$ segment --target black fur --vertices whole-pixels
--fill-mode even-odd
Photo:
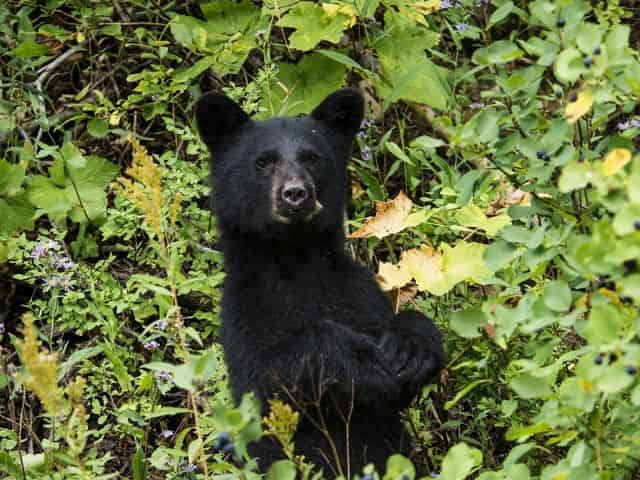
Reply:
[[[234,102],[216,94],[207,94],[199,101],[196,111],[200,133],[212,152],[212,180],[215,210],[222,233],[226,278],[223,302],[221,335],[228,367],[231,386],[236,401],[247,391],[255,392],[266,410],[268,398],[278,397],[301,411],[302,420],[295,438],[296,452],[325,469],[325,474],[354,474],[371,461],[382,470],[389,454],[406,451],[399,411],[407,406],[425,383],[434,378],[444,363],[441,335],[429,319],[420,313],[405,311],[396,316],[370,272],[345,255],[342,220],[347,196],[347,166],[352,142],[363,115],[363,99],[357,91],[345,88],[329,96],[311,115],[294,118],[276,118],[262,122],[250,120]],[[293,211],[282,200],[281,190],[289,182],[301,183],[323,208],[313,210],[310,203]],[[282,454],[272,438],[265,438],[251,449],[264,470]]]

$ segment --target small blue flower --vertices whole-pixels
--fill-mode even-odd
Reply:
[[[60,244],[57,241],[49,239],[47,243],[47,248],[51,250],[57,250],[60,248]]]
[[[156,372],[155,373],[154,375],[156,379],[164,381],[169,381],[171,378],[170,374],[168,372],[161,370]]]
[[[369,128],[373,123],[372,121],[366,118],[363,118],[360,125],[360,129],[363,130]]]
[[[361,130],[357,132],[356,137],[360,138],[364,138],[365,136],[365,131]]]
[[[474,102],[470,104],[470,108],[473,109],[480,109],[484,107],[484,103],[480,102]]]
[[[157,322],[156,321],[155,328],[158,330],[164,331],[165,330],[168,328],[168,321],[164,320],[161,320]]]
[[[447,9],[452,7],[453,6],[453,2],[450,0],[442,0],[440,4],[440,9]]]
[[[632,128],[640,128],[640,120],[636,119],[633,119],[629,121],[631,129]]]
[[[149,351],[153,351],[157,349],[160,346],[158,342],[154,340],[147,342],[144,344],[144,348]]]
[[[175,432],[171,430],[164,430],[159,433],[159,437],[162,439],[167,439],[171,438],[174,434]]]
[[[469,27],[470,26],[466,23],[460,23],[455,25],[455,28],[458,33],[462,33],[466,31]]]
[[[45,243],[41,242],[35,246],[35,247],[31,254],[31,257],[35,259],[39,259],[47,255],[48,253],[48,249]]]
[[[0,322],[0,335],[2,335],[5,331],[5,326],[3,322]]]
[[[362,160],[367,161],[367,162],[371,160],[372,156],[372,154],[371,150],[369,146],[366,145],[362,147],[361,152],[362,156]]]
[[[619,131],[623,131],[629,128],[631,128],[631,123],[628,121],[624,121],[626,122],[621,122],[617,123],[616,127]]]

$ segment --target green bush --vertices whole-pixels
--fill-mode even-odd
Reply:
[[[323,478],[298,455],[290,439],[298,414],[277,401],[265,420],[250,395],[238,406],[231,405],[217,335],[222,264],[214,221],[209,212],[206,151],[195,133],[191,107],[202,91],[221,88],[257,118],[308,113],[328,93],[348,83],[366,92],[368,111],[351,162],[353,203],[349,224],[352,252],[375,271],[398,308],[409,301],[434,318],[445,333],[449,362],[438,386],[428,386],[404,417],[416,443],[413,460],[443,479],[633,480],[640,475],[640,309],[640,15],[633,1],[388,0],[264,1],[75,0],[7,1],[0,6],[0,298],[7,299],[0,313],[0,472],[12,479],[193,478],[259,478],[245,445],[263,434],[276,435],[290,458],[273,465],[269,479]],[[412,462],[398,455],[389,458],[387,472],[356,472],[382,479],[416,478]]]

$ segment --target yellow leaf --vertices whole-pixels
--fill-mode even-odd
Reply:
[[[604,176],[611,176],[621,170],[624,166],[630,162],[632,156],[630,151],[626,149],[622,148],[617,148],[613,150],[606,156],[603,167],[604,167]]]
[[[405,228],[405,222],[409,215],[413,204],[409,198],[401,191],[394,200],[386,202],[376,202],[376,215],[366,220],[363,226],[348,236],[351,238],[365,238],[372,237],[383,238],[391,234],[397,233]]]
[[[416,1],[414,4],[414,8],[422,13],[426,15],[440,10],[440,6],[441,2],[440,0],[429,0],[425,1]]]
[[[384,291],[388,291],[402,287],[412,280],[411,272],[406,268],[405,264],[401,263],[397,265],[382,262],[379,266],[377,277],[377,279],[381,287]]]
[[[341,14],[349,18],[345,23],[346,27],[350,28],[356,24],[357,20],[357,12],[352,5],[342,5],[330,3],[323,3],[322,7],[328,17],[334,17],[338,14]]]
[[[452,286],[443,269],[443,259],[441,254],[430,247],[426,245],[422,245],[419,249],[412,249],[404,252],[401,258],[401,263],[410,271],[420,290],[427,291],[436,295],[441,295],[450,290]]]
[[[593,104],[593,95],[588,91],[583,91],[578,94],[576,101],[567,104],[565,111],[565,117],[570,124],[574,124],[583,116],[590,111]]]

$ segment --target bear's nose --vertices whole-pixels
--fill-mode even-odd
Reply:
[[[300,183],[297,182],[293,183],[287,183],[283,188],[282,193],[282,197],[285,203],[289,206],[293,208],[299,208],[304,202],[308,197],[308,192],[304,185]]]

